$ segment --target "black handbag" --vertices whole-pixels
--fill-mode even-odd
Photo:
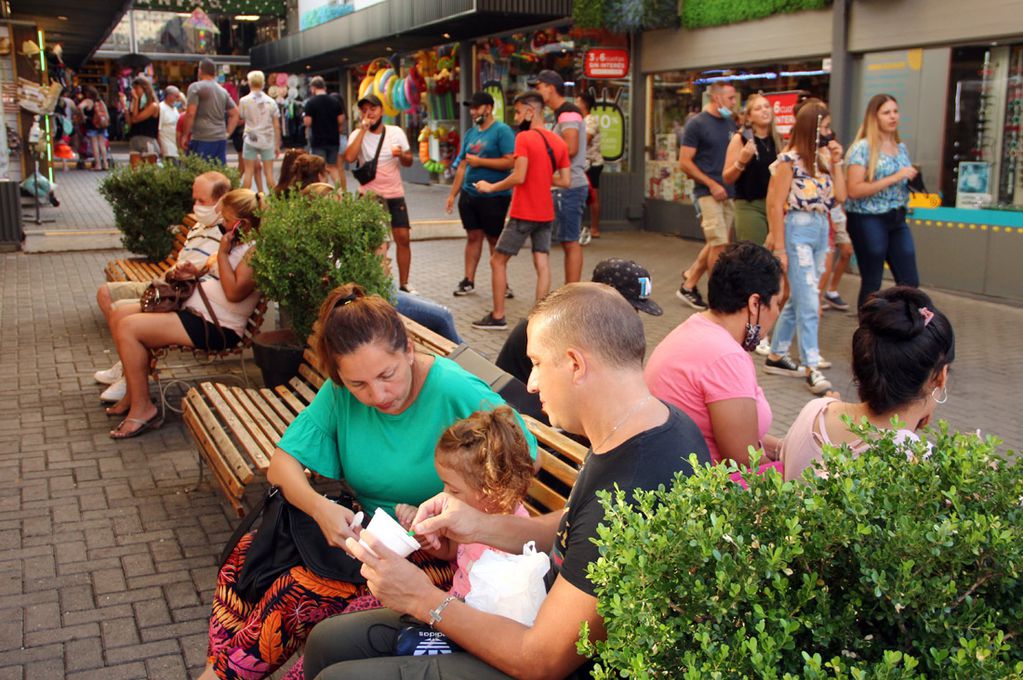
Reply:
[[[244,518],[230,539],[221,556],[220,565],[225,564],[240,540],[247,533],[258,518],[263,518],[247,551],[242,569],[236,581],[236,592],[245,602],[256,603],[279,576],[296,566],[304,566],[318,576],[354,584],[365,584],[365,579],[360,573],[362,563],[341,549],[329,545],[320,528],[313,518],[287,502],[279,488],[272,487],[259,505]],[[351,508],[355,501],[350,496],[344,495],[334,501]]]
[[[373,181],[376,177],[378,161],[385,139],[387,126],[383,124],[383,128],[380,135],[380,139],[374,156],[371,160],[357,166],[352,169],[352,173],[355,178],[361,185],[365,185]]]

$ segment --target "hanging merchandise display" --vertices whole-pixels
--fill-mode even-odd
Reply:
[[[369,94],[376,95],[382,102],[385,116],[396,117],[400,112],[414,111],[419,104],[419,94],[422,89],[423,79],[415,64],[403,78],[387,59],[379,58],[369,65],[365,76],[360,83],[358,94],[359,100]]]

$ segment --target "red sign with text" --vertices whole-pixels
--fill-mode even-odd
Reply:
[[[607,48],[597,48],[588,50],[585,55],[584,66],[584,74],[587,78],[598,79],[604,79],[623,78],[627,76],[629,69],[629,55],[627,49]]]
[[[776,128],[778,132],[784,139],[788,139],[795,120],[794,108],[797,103],[800,92],[796,91],[790,92],[764,93],[764,95],[771,103]]]

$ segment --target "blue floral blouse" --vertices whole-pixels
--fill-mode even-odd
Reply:
[[[778,164],[784,162],[791,163],[793,167],[793,178],[786,204],[787,211],[795,211],[828,213],[836,204],[832,179],[829,173],[818,171],[817,177],[812,177],[806,172],[799,154],[792,149],[779,154],[775,162],[771,164],[770,169],[773,175]]]
[[[857,199],[848,199],[845,204],[846,211],[861,214],[882,214],[907,205],[909,198],[908,180],[903,180],[868,197]],[[890,176],[912,164],[906,146],[900,142],[896,156],[880,152],[875,171],[874,181]],[[848,153],[847,164],[868,167],[870,150],[867,140],[862,139],[853,144]]]

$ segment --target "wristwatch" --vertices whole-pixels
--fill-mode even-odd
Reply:
[[[449,595],[435,608],[429,611],[429,619],[428,623],[430,626],[434,626],[442,620],[442,613],[449,604],[454,600],[459,599],[453,595]]]

